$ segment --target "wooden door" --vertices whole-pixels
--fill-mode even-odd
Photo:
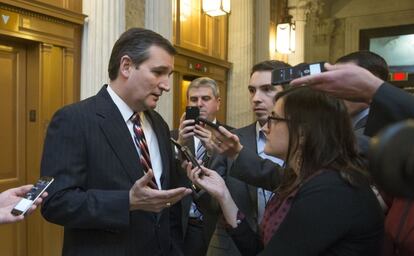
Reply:
[[[0,150],[0,192],[10,188],[26,184],[27,171],[26,136],[26,51],[25,45],[17,43],[11,43],[0,39],[0,141],[1,145]],[[26,221],[15,224],[0,225],[0,235],[1,239],[0,246],[0,251],[2,255],[26,255]]]

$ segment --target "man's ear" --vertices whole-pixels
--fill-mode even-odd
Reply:
[[[127,78],[129,77],[131,68],[134,68],[134,65],[131,59],[128,55],[125,55],[121,57],[120,62],[120,67],[119,72],[122,77]]]

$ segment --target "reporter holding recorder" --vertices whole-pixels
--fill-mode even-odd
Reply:
[[[315,90],[327,93],[338,98],[344,99],[357,102],[365,102],[370,104],[370,110],[365,131],[366,135],[371,136],[375,135],[378,131],[387,125],[409,118],[414,118],[414,97],[408,93],[386,82],[375,76],[365,69],[351,64],[341,64],[331,65],[326,62],[325,69],[329,72],[325,72],[318,74],[304,77],[296,79],[291,82],[291,86],[300,86],[305,85]]]
[[[244,217],[235,204],[222,178],[215,172],[203,167],[203,170],[187,166],[188,176],[197,184],[202,187],[219,201],[225,219],[229,226],[228,230],[243,255],[254,255],[259,252],[264,255],[379,255],[383,233],[383,218],[381,209],[369,186],[367,175],[358,156],[355,146],[355,140],[350,120],[343,102],[327,95],[305,87],[292,89],[281,92],[276,96],[276,104],[267,124],[263,129],[266,135],[265,153],[285,159],[284,169],[278,168],[273,169],[280,177],[280,183],[271,185],[278,187],[268,205],[261,226],[260,237],[255,234],[244,221]],[[244,247],[256,249],[248,251],[243,250]],[[203,172],[205,176],[199,177],[199,172]]]
[[[11,212],[15,206],[25,195],[25,194],[29,192],[34,185],[25,185],[18,187],[9,189],[1,193],[0,194],[0,224],[12,223],[20,221],[24,219],[26,215],[13,215]],[[42,202],[44,198],[48,195],[45,191],[34,203],[31,207],[26,214],[29,214],[35,210]]]

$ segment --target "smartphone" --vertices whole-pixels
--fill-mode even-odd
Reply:
[[[191,152],[191,150],[187,147],[180,144],[175,140],[172,138],[170,138],[171,142],[175,145],[182,154],[187,161],[191,162],[193,167],[196,166],[201,169],[201,167],[197,160]],[[194,195],[193,195],[196,199],[200,197],[201,195],[205,193],[205,191],[201,189],[194,184],[191,184],[191,188],[194,193]],[[200,171],[199,177],[202,177],[203,173],[201,172]]]
[[[318,63],[304,64],[300,64],[296,66],[287,68],[277,69],[272,70],[271,77],[271,84],[274,85],[281,85],[290,83],[293,80],[297,78],[309,75],[317,74],[325,71],[324,64],[326,62],[316,62]]]
[[[210,121],[207,120],[207,119],[200,117],[199,118],[198,116],[197,121],[199,121],[209,126],[218,131],[219,131],[219,125]]]
[[[192,163],[193,168],[194,167],[196,166],[200,168],[201,170],[201,167],[197,160],[192,153],[190,149],[186,146],[184,146],[180,144],[175,140],[172,138],[170,138],[171,142],[175,145],[182,154],[187,161]]]
[[[199,107],[195,106],[186,106],[186,118],[185,118],[186,120],[191,119],[195,120],[199,117],[200,111]]]
[[[42,194],[50,185],[54,180],[54,178],[45,176],[41,177],[31,189],[17,204],[12,210],[11,213],[16,216],[22,215],[26,213],[31,207],[33,204]]]

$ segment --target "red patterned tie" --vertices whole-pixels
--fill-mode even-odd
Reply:
[[[134,139],[135,143],[139,149],[140,153],[140,160],[143,167],[144,174],[145,173],[147,173],[152,167],[149,150],[148,147],[143,129],[142,129],[140,117],[139,113],[137,113],[131,118],[132,124],[133,122]],[[158,189],[158,188],[154,175],[149,185],[151,188]]]

